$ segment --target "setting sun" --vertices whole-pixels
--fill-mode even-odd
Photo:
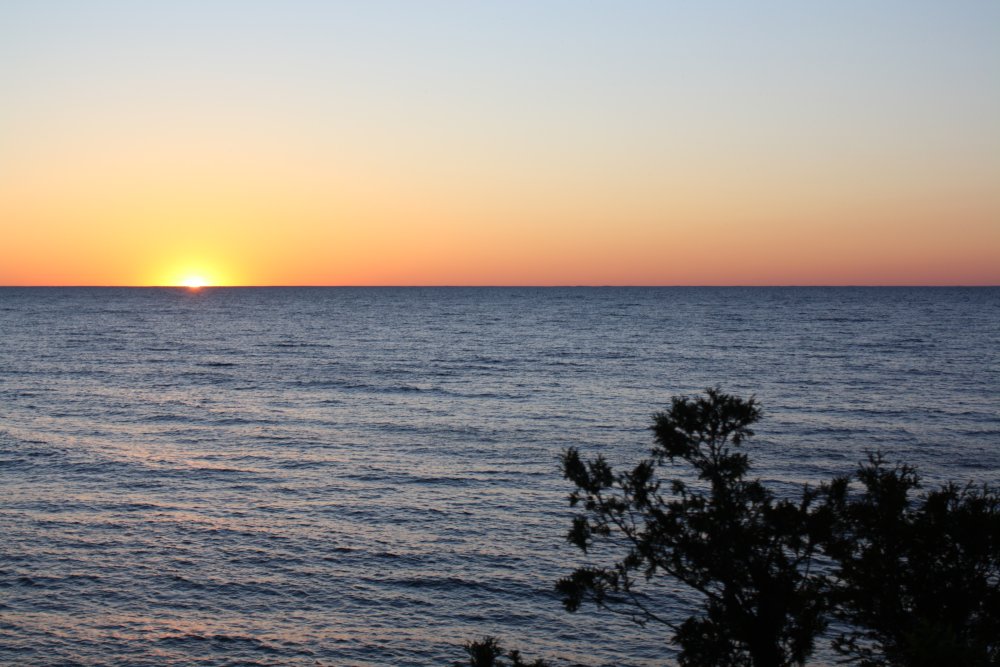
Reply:
[[[190,289],[199,289],[208,285],[208,283],[202,276],[189,276],[182,281],[181,285]]]
[[[194,290],[206,287],[229,286],[240,283],[242,279],[240,272],[232,270],[227,260],[216,257],[201,256],[189,259],[167,258],[157,262],[151,262],[146,278],[141,281],[145,284],[155,286],[170,286],[183,287]]]

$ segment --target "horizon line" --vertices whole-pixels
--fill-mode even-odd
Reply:
[[[815,283],[797,284],[793,283],[757,284],[580,284],[384,284],[267,284],[227,285],[203,285],[196,288],[183,285],[135,285],[113,284],[69,284],[61,285],[43,284],[21,285],[0,285],[0,289],[14,289],[19,288],[38,289],[42,288],[75,289],[95,288],[100,289],[179,289],[193,291],[212,289],[260,289],[305,288],[404,289],[408,288],[421,289],[431,288],[452,289],[507,289],[524,288],[539,289],[584,288],[600,289],[611,288],[991,288],[1000,287],[1000,283]]]

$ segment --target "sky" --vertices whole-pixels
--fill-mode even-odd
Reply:
[[[0,285],[174,285],[198,279],[212,285],[631,285],[1000,284],[1000,3],[995,0],[791,2],[388,1],[220,0],[122,1],[0,0]]]

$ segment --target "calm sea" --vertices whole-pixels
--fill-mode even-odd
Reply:
[[[748,447],[760,475],[780,489],[850,471],[871,448],[919,466],[931,484],[946,479],[1000,483],[1000,289],[891,288],[437,289],[0,289],[0,663],[26,665],[445,665],[462,657],[461,643],[487,633],[500,635],[532,657],[559,657],[591,665],[663,664],[665,636],[597,612],[566,614],[552,590],[553,582],[582,561],[563,539],[571,517],[557,456],[568,446],[630,462],[650,447],[649,418],[673,396],[713,386],[761,400],[766,416]]]

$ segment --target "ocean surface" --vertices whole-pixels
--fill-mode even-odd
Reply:
[[[634,461],[651,447],[650,418],[676,394],[693,394],[709,386],[760,399],[766,416],[747,446],[759,475],[781,491],[851,471],[870,449],[919,466],[929,486],[948,479],[1000,484],[1000,289],[990,288],[322,288],[94,289],[0,288],[0,665],[447,665],[463,657],[461,643],[491,633],[529,655],[594,665],[663,665],[669,649],[665,634],[591,609],[568,615],[553,592],[553,582],[584,561],[563,539],[571,518],[557,457],[570,445],[621,463]]]

